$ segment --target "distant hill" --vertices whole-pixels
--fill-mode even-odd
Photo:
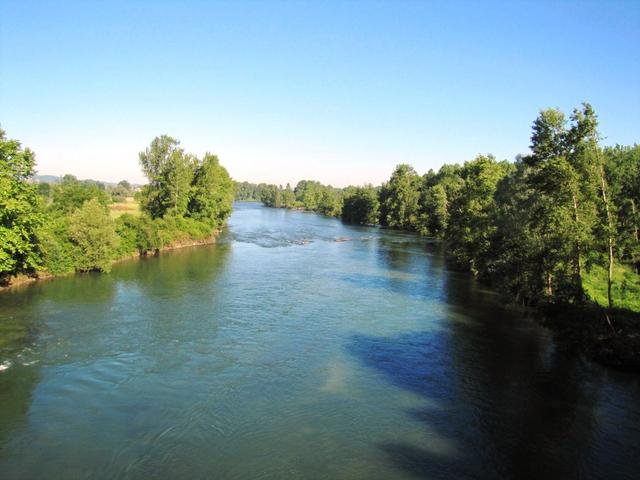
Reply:
[[[36,175],[33,177],[35,182],[40,183],[58,183],[61,181],[61,177],[52,175]]]
[[[58,183],[62,180],[62,176],[48,175],[34,175],[33,180],[36,183],[45,183],[54,184]],[[89,179],[91,181],[98,182],[103,184],[107,186],[115,187],[117,184],[117,182],[110,182],[98,180]],[[142,186],[139,184],[135,184],[131,183],[132,187],[136,190]],[[82,181],[87,180],[87,179],[79,179]]]

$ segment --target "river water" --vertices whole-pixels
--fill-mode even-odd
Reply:
[[[69,276],[0,294],[0,479],[130,478],[313,479],[468,478],[637,478],[640,471],[640,382],[637,376],[607,369],[567,354],[555,347],[550,334],[521,312],[505,309],[496,295],[468,277],[448,270],[440,245],[412,235],[352,226],[313,214],[265,208],[255,203],[238,204],[217,245],[179,250],[151,258],[118,263],[109,275]]]

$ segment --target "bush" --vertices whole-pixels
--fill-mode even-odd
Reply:
[[[42,267],[45,271],[54,275],[60,275],[74,271],[74,260],[77,255],[74,246],[69,240],[69,221],[67,217],[59,217],[48,221],[39,231],[37,235],[42,253]]]
[[[115,259],[119,243],[119,238],[116,233],[114,221],[109,217],[107,209],[96,199],[91,199],[85,203],[71,215],[69,223],[69,237],[72,243],[77,247],[76,251],[75,268],[79,271],[90,271],[94,270],[108,272],[111,268],[111,263]]]

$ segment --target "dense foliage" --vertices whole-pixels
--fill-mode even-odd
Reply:
[[[200,159],[180,149],[178,141],[166,136],[157,137],[145,151],[140,153],[140,163],[150,182],[138,191],[125,180],[113,186],[90,180],[79,180],[71,175],[66,175],[54,183],[34,183],[34,154],[14,140],[7,140],[0,130],[0,280],[6,281],[9,277],[20,273],[33,274],[39,271],[57,275],[75,271],[109,271],[115,259],[135,254],[144,254],[181,242],[206,239],[222,225],[231,212],[234,193],[234,183],[216,156],[207,153]]]
[[[34,154],[28,149],[23,149],[18,141],[7,139],[4,131],[0,129],[0,280],[7,275],[13,275],[23,272],[31,272],[37,268],[39,260],[39,250],[36,235],[36,231],[42,223],[44,219],[36,187],[28,181],[34,174],[35,161]]]
[[[461,165],[446,165],[420,176],[409,164],[398,165],[387,182],[377,189],[371,186],[338,188],[303,179],[295,187],[233,182],[214,154],[205,154],[201,159],[184,151],[177,140],[165,135],[155,138],[139,156],[140,166],[150,182],[140,188],[123,181],[114,186],[66,175],[52,184],[34,184],[34,154],[0,132],[0,278],[39,270],[57,274],[73,271],[108,270],[114,259],[138,253],[142,254],[181,242],[206,239],[227,220],[234,199],[261,200],[266,206],[304,209],[356,223],[412,231],[444,240],[452,261],[521,303],[581,303],[590,298],[611,307],[634,307],[640,269],[640,146],[600,148],[596,112],[586,103],[567,117],[557,109],[542,110],[532,125],[531,152],[511,163],[484,154]]]
[[[362,187],[348,187],[343,192],[343,204],[341,214],[342,220],[346,222],[364,225],[373,225],[378,224],[380,203],[378,198],[379,194],[377,190],[369,185]]]
[[[640,146],[600,148],[596,114],[590,104],[584,104],[567,117],[557,109],[544,109],[533,123],[530,154],[516,159],[514,163],[499,161],[490,155],[482,155],[461,165],[443,165],[438,172],[430,171],[421,177],[409,164],[398,165],[387,182],[378,189],[371,187],[351,187],[336,189],[310,181],[301,181],[294,190],[273,185],[262,190],[262,201],[269,206],[305,209],[340,217],[347,222],[379,225],[443,239],[453,261],[519,302],[533,304],[542,302],[579,303],[591,298],[610,307],[636,305],[630,298],[640,295],[638,276],[640,272]]]
[[[335,188],[331,186],[327,186],[315,181],[301,180],[293,190],[289,184],[284,188],[276,185],[268,185],[261,191],[261,201],[268,206],[278,208],[298,208],[316,212],[324,215],[338,217],[341,215],[343,198],[341,189]]]
[[[260,202],[262,197],[262,192],[269,186],[265,183],[255,184],[246,181],[244,182],[235,182],[235,200],[240,201],[253,201]]]

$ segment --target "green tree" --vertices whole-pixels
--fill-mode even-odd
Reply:
[[[104,189],[100,189],[98,182],[86,181],[80,181],[74,176],[68,174],[62,177],[61,183],[54,185],[52,202],[49,209],[53,213],[59,215],[68,215],[81,206],[90,199],[96,199],[101,205],[106,206],[110,201],[109,196]]]
[[[465,163],[461,170],[460,175],[464,182],[460,195],[453,202],[445,236],[448,247],[458,264],[470,270],[477,275],[485,273],[491,250],[491,241],[496,231],[495,216],[496,205],[494,197],[498,184],[509,172],[511,165],[507,162],[497,162],[493,156],[486,156],[480,155],[473,160]]]
[[[557,242],[570,246],[571,252],[569,256],[562,252],[553,267],[546,272],[548,294],[570,301],[580,301],[584,299],[583,280],[583,266],[587,253],[593,248],[595,227],[598,222],[598,164],[593,162],[593,150],[597,143],[597,123],[594,112],[588,104],[584,104],[582,110],[574,109],[569,129],[564,115],[557,109],[543,110],[534,123],[532,138],[532,154],[524,159],[533,171],[528,181],[534,195],[540,196],[537,203],[539,216],[534,219],[547,237],[558,237]],[[567,275],[567,266],[571,268],[571,276]],[[554,294],[554,282],[559,287]],[[552,270],[556,270],[556,280]]]
[[[419,207],[418,230],[422,235],[430,235],[439,238],[443,238],[446,231],[449,219],[451,206],[460,193],[465,182],[460,175],[461,166],[457,165],[443,165],[436,175],[431,171],[423,176],[420,191]]]
[[[37,188],[38,194],[46,200],[47,200],[51,197],[52,187],[51,189],[51,184],[45,182],[41,182],[37,184]]]
[[[69,234],[69,216],[58,215],[48,219],[38,231],[38,239],[42,255],[42,267],[45,271],[54,275],[60,275],[72,272],[74,271],[76,258],[78,253],[74,244],[70,241]]]
[[[616,244],[619,261],[630,263],[639,275],[640,273],[640,144],[629,147],[618,146],[605,149],[603,153],[605,164],[605,171],[607,182],[610,187],[616,226]]]
[[[116,185],[126,191],[128,193],[130,193],[132,191],[132,187],[130,183],[126,180],[122,180]]]
[[[379,211],[379,203],[377,191],[370,185],[362,187],[358,187],[347,192],[344,197],[342,211],[342,220],[350,223],[354,223],[364,225],[374,225],[378,223]]]
[[[220,164],[217,156],[206,153],[201,161],[195,161],[196,165],[192,180],[187,211],[189,216],[201,221],[205,221],[216,227],[221,225],[228,217],[232,210],[235,186],[226,169]]]
[[[323,193],[323,187],[318,181],[303,180],[299,181],[294,190],[296,196],[296,200],[308,210],[314,211],[318,211]]]
[[[261,200],[266,206],[271,207],[278,208],[282,207],[281,196],[281,189],[276,185],[268,185],[261,191]]]
[[[4,131],[0,129],[0,278],[23,272],[33,272],[39,264],[39,251],[36,234],[37,229],[43,222],[42,208],[38,196],[36,184],[29,183],[34,174],[35,162],[35,156],[28,148],[23,149],[19,141],[7,139]]]
[[[69,222],[69,238],[76,247],[77,251],[75,262],[75,268],[79,271],[90,271],[94,270],[106,272],[110,272],[112,262],[115,258],[120,239],[116,234],[114,221],[109,217],[108,210],[95,199],[91,199],[71,215]]]
[[[128,181],[122,179],[116,186],[111,189],[111,197],[114,202],[121,202],[131,195],[131,186]]]
[[[295,207],[297,202],[295,193],[288,182],[286,188],[281,191],[281,198],[282,206],[286,208],[291,208]]]
[[[340,217],[342,209],[342,200],[339,191],[330,186],[323,186],[320,190],[320,195],[318,204],[315,211],[327,216]]]
[[[421,179],[412,167],[406,164],[402,164],[397,166],[388,182],[381,188],[380,195],[380,223],[384,226],[406,230],[416,230],[419,213],[420,187]]]
[[[177,215],[182,215],[186,213],[189,200],[189,196],[194,167],[194,157],[185,153],[183,149],[179,148],[179,141],[167,135],[163,135],[153,139],[149,147],[144,151],[139,153],[139,163],[149,183],[143,187],[141,194],[141,208],[154,218],[163,217],[170,209]]]
[[[262,195],[262,191],[268,186],[264,183],[258,184],[254,184],[247,182],[235,182],[236,186],[236,194],[235,199],[239,201],[261,201]]]

